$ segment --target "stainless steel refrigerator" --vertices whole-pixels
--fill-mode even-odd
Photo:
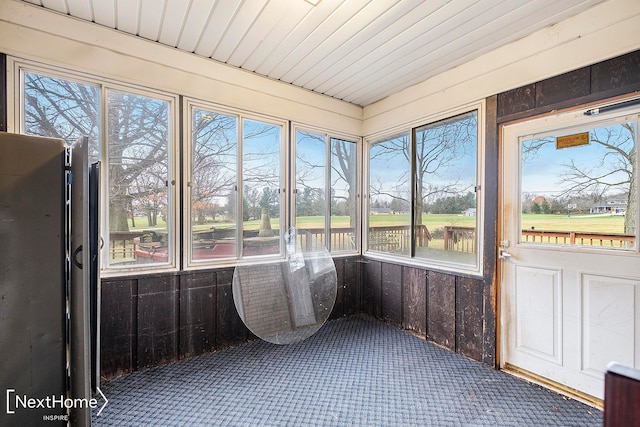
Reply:
[[[97,339],[98,282],[97,257],[97,205],[91,214],[90,202],[98,191],[96,182],[90,185],[86,137],[76,143],[72,149],[67,148],[62,140],[5,133],[0,131],[0,390],[2,397],[0,407],[0,426],[31,425],[91,425],[91,408],[83,408],[78,402],[91,400],[92,375],[96,379],[97,354],[92,351],[91,338]],[[88,221],[93,214],[94,222]]]

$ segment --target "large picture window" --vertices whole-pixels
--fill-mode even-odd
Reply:
[[[306,251],[325,247],[333,253],[355,254],[360,250],[360,139],[326,131],[291,125],[291,135],[286,121],[219,106],[195,99],[185,99],[182,127],[178,121],[178,96],[102,79],[16,62],[16,88],[20,88],[17,119],[21,133],[60,138],[71,144],[83,136],[89,136],[90,161],[101,161],[101,237],[104,242],[100,263],[104,274],[134,273],[144,270],[195,268],[284,257],[283,238],[291,225],[298,228],[299,243]],[[379,203],[387,203],[387,193],[406,210],[411,196],[410,187],[406,186],[398,196],[395,188],[379,188]],[[388,166],[391,147],[381,143],[380,172]],[[405,171],[393,179],[404,180],[409,176]],[[179,127],[183,136],[182,143],[178,138]],[[378,181],[387,185],[381,174]],[[409,220],[402,226],[408,230]]]
[[[352,252],[357,250],[357,193],[357,142],[332,136],[326,133],[298,128],[295,133],[295,224],[298,230],[299,244],[304,246],[307,250],[313,250],[318,247],[325,247],[332,252]]]
[[[44,73],[21,70],[22,104],[21,133],[60,138],[71,144],[82,136],[89,136],[90,161],[102,161],[106,177],[103,186],[106,205],[103,209],[103,237],[104,243],[101,265],[103,269],[116,268],[131,268],[148,265],[175,266],[175,238],[173,230],[175,204],[173,195],[175,179],[172,157],[174,141],[174,110],[175,98],[139,91],[134,92],[101,83],[70,79]]]
[[[478,109],[414,128],[408,132],[372,141],[368,145],[368,159],[369,163],[367,249],[373,254],[378,252],[429,263],[479,271],[479,233],[481,218],[479,170],[480,158],[478,123]]]
[[[284,124],[246,117],[239,113],[224,112],[194,104],[189,105],[191,127],[186,188],[188,212],[186,226],[190,241],[187,262],[191,266],[219,260],[280,255],[284,220],[283,198],[284,178],[283,156]]]

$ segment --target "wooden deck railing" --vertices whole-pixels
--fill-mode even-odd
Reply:
[[[449,226],[444,226],[444,250],[469,253],[476,253],[476,246],[475,227]]]
[[[622,248],[633,247],[635,244],[635,236],[615,233],[568,232],[523,229],[522,234],[523,242],[534,243],[539,243],[586,246],[617,247]]]
[[[525,229],[522,233],[523,242],[534,243],[622,248],[635,247],[635,236],[613,233],[564,232]],[[411,226],[398,226],[370,227],[368,238],[369,249],[379,251],[395,253],[403,253],[408,252],[410,246],[411,232]],[[475,253],[477,249],[476,235],[475,227],[444,226],[444,249],[448,251],[470,253]],[[143,235],[143,232],[135,231],[131,232],[110,232],[109,255],[112,262],[127,262],[135,259],[135,239]],[[354,229],[349,227],[331,229],[330,239],[332,251],[346,251],[355,250],[356,245],[355,240]],[[308,251],[325,246],[325,228],[298,229],[298,245]],[[416,245],[420,247],[428,247],[432,237],[425,225],[421,225],[418,229]]]
[[[144,232],[134,231],[132,232],[109,232],[109,255],[112,265],[114,261],[117,262],[123,262],[133,260],[135,257],[135,246],[134,239],[143,236]]]
[[[356,246],[355,241],[355,233],[353,228],[349,227],[344,227],[340,228],[332,228],[330,234],[330,246],[332,251],[344,251],[355,250]],[[325,243],[326,237],[324,228],[298,228],[298,243],[299,247],[303,248],[307,251],[312,251],[316,248],[320,248],[325,247]]]

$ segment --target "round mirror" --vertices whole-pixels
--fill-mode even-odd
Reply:
[[[337,288],[337,277],[333,260],[324,246],[317,246],[311,234],[304,232],[299,234],[293,227],[285,235],[286,259],[271,263],[240,265],[235,268],[232,287],[235,306],[245,325],[259,338],[275,344],[289,344],[301,341],[309,337],[319,330],[329,317],[335,303]]]

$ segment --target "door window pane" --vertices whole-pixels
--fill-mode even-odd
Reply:
[[[107,153],[108,175],[108,218],[110,241],[134,241],[134,262],[138,264],[163,263],[171,262],[173,252],[172,243],[169,232],[172,219],[169,207],[169,185],[171,185],[169,173],[170,122],[169,115],[169,103],[166,101],[116,90],[107,90]],[[117,264],[118,260],[111,260],[110,265]]]
[[[282,126],[244,119],[242,140],[243,144],[243,198],[242,203],[243,221],[242,225],[243,233],[243,247],[242,252],[244,256],[253,256],[275,254],[280,254],[281,217],[281,164]]]
[[[627,121],[620,123],[604,123],[592,128],[584,128],[561,131],[545,136],[521,140],[521,161],[522,187],[521,200],[521,242],[537,244],[569,245],[618,249],[632,249],[636,247],[635,237],[637,233],[637,185],[636,178],[638,121]]]
[[[198,261],[222,258],[236,257],[237,219],[236,210],[238,126],[236,117],[194,108],[192,115],[192,134],[191,171],[189,184],[191,209],[191,260]]]
[[[406,133],[401,135],[371,144],[369,151],[369,176],[368,237],[367,242],[369,250],[392,253],[410,256],[411,216],[411,190],[410,135]]]
[[[477,174],[477,113],[474,111],[415,129],[415,178],[416,182],[415,241],[415,257],[475,266],[477,261],[477,198],[475,193]]]

